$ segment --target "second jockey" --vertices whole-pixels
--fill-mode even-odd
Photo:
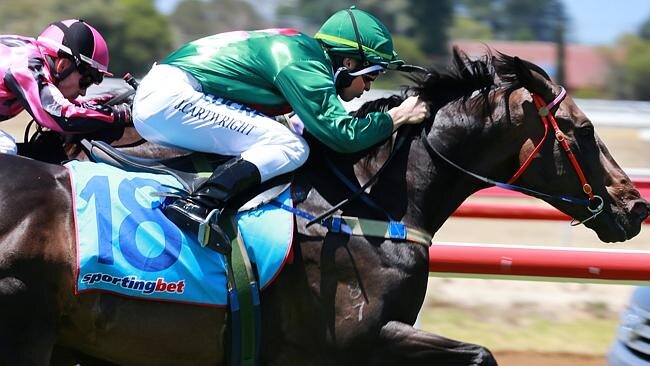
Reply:
[[[82,20],[70,19],[50,24],[36,39],[17,35],[0,35],[0,121],[10,119],[25,110],[42,126],[60,133],[80,133],[91,132],[105,127],[120,126],[130,120],[130,110],[127,104],[108,107],[102,105],[95,100],[84,100],[77,98],[85,95],[87,88],[93,84],[99,84],[105,75],[112,76],[108,71],[109,54],[106,42],[97,30]],[[17,154],[17,146],[13,137],[0,129],[0,153]]]

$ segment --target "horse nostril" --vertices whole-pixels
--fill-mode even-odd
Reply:
[[[644,221],[650,214],[650,203],[644,200],[636,200],[631,202],[633,203],[631,210],[630,208],[630,213],[633,215],[637,216],[642,221]]]

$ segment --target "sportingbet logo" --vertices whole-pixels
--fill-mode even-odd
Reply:
[[[141,292],[146,295],[154,293],[177,293],[182,294],[184,291],[186,281],[182,280],[175,282],[165,282],[164,279],[159,277],[156,281],[150,281],[138,280],[135,276],[125,277],[117,277],[102,273],[88,273],[82,277],[82,282],[90,284],[101,283],[108,284],[123,288]]]

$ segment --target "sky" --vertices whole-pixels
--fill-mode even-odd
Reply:
[[[572,21],[569,39],[581,43],[595,45],[605,45],[614,43],[621,34],[628,33],[636,33],[641,24],[650,16],[650,0],[562,0]]]
[[[570,41],[592,45],[612,45],[619,36],[625,33],[635,33],[639,27],[650,15],[650,0],[561,0],[565,5],[568,14],[572,21],[568,36]],[[161,11],[170,12],[179,0],[155,0],[156,4]]]

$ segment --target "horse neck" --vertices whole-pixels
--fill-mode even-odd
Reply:
[[[394,162],[389,165],[371,191],[371,196],[384,208],[405,223],[434,234],[464,200],[476,191],[486,187],[484,183],[461,172],[436,156],[431,156],[425,147],[424,134],[413,138],[402,154],[398,154]],[[503,126],[505,118],[490,120],[477,116],[465,115],[459,104],[452,104],[439,112],[426,139],[450,160],[471,171],[497,180],[506,180],[512,172],[512,162],[518,153],[517,144],[507,140],[513,137]],[[359,166],[367,166],[376,171],[378,163],[374,165],[361,162]],[[391,148],[388,143],[384,148]]]

